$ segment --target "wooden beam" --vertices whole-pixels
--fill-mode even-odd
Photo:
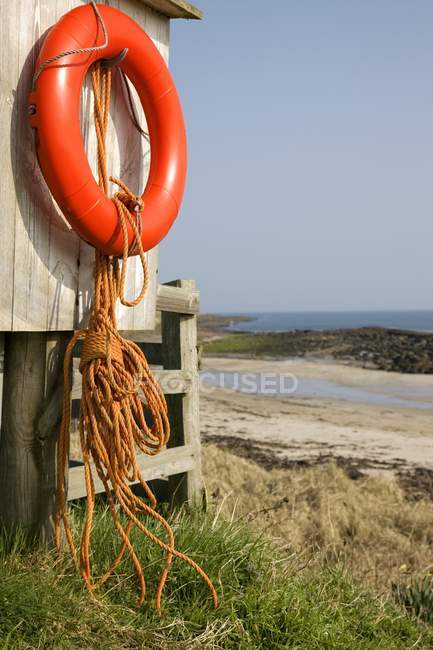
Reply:
[[[172,370],[152,369],[152,371],[163,391],[167,395],[171,395],[184,394],[190,391],[192,383],[192,373],[187,370]],[[81,387],[81,375],[78,368],[79,363],[79,359],[74,359],[73,382],[71,394],[71,399],[80,399],[82,390]]]
[[[122,337],[135,342],[139,345],[143,343],[156,344],[161,344],[162,339],[159,329],[155,329],[150,331],[144,330],[119,330]]]
[[[53,540],[53,518],[55,507],[56,470],[55,455],[57,438],[62,412],[62,365],[65,348],[70,337],[71,332],[51,333],[33,333],[8,333],[5,338],[5,366],[2,423],[0,442],[0,524],[11,530],[20,526],[32,537],[38,537],[49,546]]]
[[[172,394],[166,396],[168,407],[171,430],[169,445],[175,451],[182,445],[186,445],[194,450],[195,464],[191,471],[173,474],[169,479],[169,486],[173,504],[180,504],[186,501],[197,504],[201,504],[203,493],[203,485],[201,467],[199,412],[199,383],[197,349],[197,318],[195,314],[175,313],[162,311],[161,326],[163,342],[162,349],[163,362],[165,370],[175,370],[190,371],[192,380],[190,390],[184,394]],[[195,283],[191,280],[178,280],[163,288],[187,292],[193,295],[195,291]]]
[[[198,314],[200,310],[199,299],[199,291],[194,288],[189,288],[189,285],[181,286],[158,285],[157,292],[156,309],[164,312],[168,312],[193,315]]]
[[[177,19],[179,18],[200,20],[203,16],[203,12],[193,5],[185,0],[139,0],[139,1],[160,13],[168,17]]]
[[[196,460],[195,456],[196,450],[188,446],[184,446],[171,449],[166,449],[154,456],[149,456],[142,454],[137,454],[137,460],[142,476],[145,481],[149,481],[159,478],[164,478],[174,474],[189,472],[195,467]],[[86,490],[84,476],[84,466],[71,467],[69,471],[68,492],[68,501],[86,496]],[[92,465],[92,474],[94,478],[96,493],[103,492],[104,487]]]

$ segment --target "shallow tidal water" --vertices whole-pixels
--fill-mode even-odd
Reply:
[[[202,389],[206,391],[218,387],[246,393],[279,397],[294,398],[335,399],[357,402],[370,403],[392,407],[423,409],[433,409],[433,382],[431,388],[412,387],[408,390],[403,391],[401,387],[397,388],[390,383],[372,384],[371,388],[361,388],[343,385],[328,380],[295,376],[290,374],[260,373],[242,373],[210,369],[201,372]]]

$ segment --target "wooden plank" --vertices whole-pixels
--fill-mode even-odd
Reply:
[[[195,449],[185,446],[174,449],[166,449],[154,456],[148,456],[141,454],[137,455],[138,464],[144,480],[149,481],[159,478],[163,478],[175,473],[191,471],[194,467],[196,462],[195,453]],[[86,495],[83,466],[70,467],[69,473],[68,492],[68,500],[80,498]],[[105,488],[93,468],[92,472],[94,479],[96,492],[103,492]]]
[[[157,309],[166,312],[185,314],[198,314],[200,309],[199,300],[199,292],[194,288],[189,288],[185,285],[180,286],[158,285],[156,296],[156,305]]]
[[[161,344],[162,340],[161,334],[159,330],[145,331],[121,330],[120,333],[123,337],[129,340],[134,340],[141,348],[141,344],[147,344],[157,346]],[[157,362],[149,362],[150,363],[155,363],[155,365],[160,365],[159,361]]]
[[[113,89],[107,140],[107,148],[110,153],[108,160],[108,174],[122,179],[132,191],[141,194],[146,184],[150,166],[150,144],[135,128],[131,120],[130,109],[126,93],[119,74],[113,70]],[[158,264],[158,251],[156,247],[147,253],[147,262],[149,274],[149,283],[146,295],[142,303],[134,308],[125,307],[118,303],[117,312],[118,327],[122,330],[152,330],[155,326],[157,272]],[[169,28],[169,20],[139,5],[133,0],[117,0],[111,4],[122,10],[143,27],[155,44],[166,62],[168,62]],[[87,323],[90,295],[88,291],[81,289],[92,285],[93,265],[93,250],[83,242],[80,249],[78,326]],[[84,138],[93,173],[97,175],[97,144],[93,116],[93,96],[90,79],[87,79],[83,92],[81,113],[84,117]],[[128,259],[125,296],[130,299],[139,293],[142,282],[142,271],[138,256]],[[133,86],[129,84],[137,118],[146,132],[147,126],[145,117],[139,98]],[[110,184],[110,193],[114,194],[118,189],[116,185]]]
[[[5,341],[5,383],[0,444],[0,523],[11,530],[19,525],[32,536],[37,536],[47,544],[51,544],[53,537],[53,518],[55,507],[56,466],[55,459],[56,440],[62,413],[62,363],[65,348],[69,339],[69,333],[50,334],[21,332],[7,334]]]
[[[37,165],[33,151],[33,135],[26,119],[27,99],[32,77],[35,57],[40,45],[38,41],[46,28],[58,19],[56,3],[28,2],[23,0],[4,5],[2,16],[5,32],[2,42],[2,56],[9,57],[14,61],[11,67],[1,66],[2,92],[10,93],[14,98],[9,137],[1,140],[2,173],[11,174],[13,182],[2,195],[6,215],[13,215],[12,237],[2,238],[2,251],[7,258],[13,257],[13,265],[2,265],[1,286],[11,286],[13,293],[9,329],[24,331],[45,330],[49,321],[53,329],[71,329],[73,323],[65,324],[65,314],[73,315],[75,307],[76,265],[78,246],[78,238],[69,239],[67,248],[63,244],[62,233],[64,229]],[[58,232],[59,238],[59,248],[51,246]]]
[[[152,369],[152,371],[165,395],[175,395],[188,393],[191,389],[192,383],[193,381],[191,372],[187,370],[172,370]],[[71,399],[81,399],[81,375],[78,368],[79,360],[74,358],[73,382],[71,394]]]
[[[11,132],[18,120],[18,106],[16,94],[16,84],[20,74],[19,59],[16,53],[16,47],[11,47],[10,41],[17,38],[20,28],[18,10],[9,14],[7,21],[4,16],[0,23],[0,37],[2,45],[0,49],[0,77],[2,81],[0,92],[0,110],[2,118],[0,122],[0,193],[3,209],[0,221],[0,239],[2,243],[2,264],[0,268],[0,280],[2,288],[0,295],[0,330],[7,331],[12,329],[13,295],[14,246],[16,216],[15,193],[15,171],[17,164],[17,152],[15,143],[11,144]]]
[[[199,20],[203,18],[203,12],[192,4],[184,0],[138,0],[142,3],[161,13],[170,18],[175,18],[194,19]]]
[[[171,428],[169,447],[176,447],[180,445],[187,445],[194,450],[195,460],[194,468],[190,471],[172,475],[169,479],[169,485],[173,503],[179,504],[185,501],[200,503],[202,499],[203,486],[201,466],[199,413],[199,383],[197,349],[197,315],[188,315],[163,311],[161,323],[163,342],[163,361],[165,369],[179,369],[191,372],[191,386],[189,392],[182,395],[176,394],[166,396],[168,406]],[[191,294],[196,293],[194,280],[178,280],[169,284],[187,291]]]
[[[134,192],[141,193],[146,185],[150,166],[150,145],[136,130],[131,123],[130,111],[118,74],[115,80],[116,100],[117,121],[113,118],[113,136],[116,141],[112,149],[113,165],[118,164],[118,173],[115,166],[113,176],[118,175]],[[119,329],[140,330],[150,330],[155,328],[156,293],[158,266],[158,252],[157,248],[147,252],[147,261],[149,273],[149,285],[144,301],[134,309],[118,305],[117,315]],[[134,0],[118,0],[118,8],[125,12],[146,30],[167,64],[169,55],[169,20],[165,17],[148,10]],[[129,259],[126,287],[126,295],[133,298],[140,291],[142,280],[142,271],[138,257]],[[131,94],[136,114],[143,129],[147,130],[146,119],[137,93],[130,83]]]
[[[153,369],[152,371],[165,395],[183,395],[189,393],[193,383],[193,379],[191,371],[187,370],[169,370]]]

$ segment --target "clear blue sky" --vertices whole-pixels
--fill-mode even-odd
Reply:
[[[433,2],[429,0],[196,0],[205,13],[204,21],[173,21],[171,27],[171,66],[183,104],[189,144],[189,169],[185,199],[178,220],[161,247],[160,276],[162,281],[178,277],[195,278],[201,288],[203,311],[270,311],[356,309],[433,309]]]

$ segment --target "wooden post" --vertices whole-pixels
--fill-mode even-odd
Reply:
[[[161,318],[163,364],[165,369],[179,369],[191,372],[191,385],[188,391],[183,394],[166,395],[168,405],[171,428],[170,448],[186,444],[192,446],[194,450],[194,469],[188,472],[173,475],[169,477],[169,490],[172,495],[172,504],[179,504],[186,501],[197,504],[201,503],[203,487],[201,468],[199,412],[199,384],[197,350],[197,315],[188,315],[163,311]],[[188,290],[194,290],[195,282],[191,280],[177,280],[168,284]]]
[[[21,527],[32,537],[39,537],[41,541],[49,545],[53,538],[53,516],[55,508],[55,494],[56,472],[55,456],[57,436],[62,412],[62,378],[63,354],[71,333],[21,332],[5,334],[5,368],[3,398],[2,425],[0,440],[0,524],[9,529]]]

